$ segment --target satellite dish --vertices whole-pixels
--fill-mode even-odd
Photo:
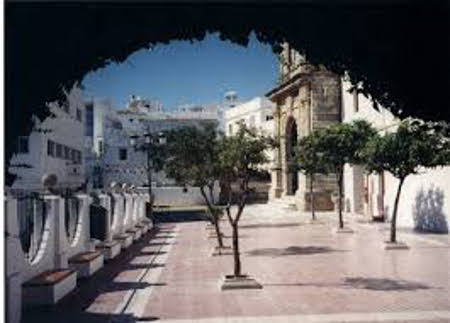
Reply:
[[[57,185],[58,181],[58,179],[56,175],[54,174],[44,174],[41,180],[42,183],[44,187],[47,191],[52,193],[53,192],[53,188]]]

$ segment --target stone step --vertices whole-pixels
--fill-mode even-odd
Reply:
[[[103,253],[104,257],[105,260],[109,260],[114,258],[119,254],[121,250],[121,246],[119,242],[114,240],[110,242],[103,242],[99,244],[96,246],[96,250],[97,250]]]
[[[46,271],[34,277],[22,285],[23,297],[23,303],[25,307],[49,305],[54,305],[76,287],[77,271],[70,269],[59,269],[57,270],[52,270]]]
[[[92,252],[85,252],[78,254],[74,256],[69,259],[69,268],[77,271],[77,278],[86,278],[92,275],[101,268],[103,267],[104,262],[104,258],[103,253],[98,251]]]

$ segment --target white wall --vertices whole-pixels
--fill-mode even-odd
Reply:
[[[450,167],[444,167],[430,170],[423,169],[423,174],[409,176],[404,182],[400,198],[398,214],[398,226],[411,228],[415,227],[415,223],[414,219],[422,221],[432,221],[434,216],[437,221],[446,221],[447,225],[450,225]],[[388,173],[386,180],[385,208],[387,208],[389,220],[394,206],[395,196],[397,190],[398,180]],[[430,225],[441,226],[438,222]]]
[[[74,87],[66,96],[69,106],[69,112],[65,111],[54,102],[48,104],[50,110],[56,117],[52,118],[48,117],[43,121],[35,120],[35,129],[41,129],[51,131],[46,133],[34,131],[29,135],[29,153],[22,153],[16,154],[11,158],[10,165],[11,163],[10,172],[19,175],[12,187],[14,189],[37,190],[42,189],[41,179],[44,174],[55,174],[58,178],[58,186],[65,187],[75,187],[81,185],[84,181],[84,177],[83,156],[81,164],[74,164],[72,161],[61,158],[52,157],[47,154],[47,142],[50,140],[77,150],[84,153],[84,105],[80,88]],[[76,112],[78,108],[82,114],[82,121],[76,120]],[[13,165],[27,164],[33,168],[20,168]]]
[[[272,116],[272,111],[275,105],[271,101],[264,97],[257,97],[247,102],[225,111],[224,115],[225,123],[225,131],[226,135],[235,134],[238,128],[238,125],[241,120],[249,127],[255,127],[267,135],[273,134],[274,130],[274,119],[266,120],[266,116]],[[232,133],[230,133],[230,124],[232,127]],[[252,125],[251,121],[252,117],[254,121]]]
[[[398,227],[415,228],[414,216],[430,219],[430,215],[439,221],[450,223],[450,166],[436,169],[425,169],[418,175],[410,175],[404,183],[400,199],[398,214]],[[350,212],[364,213],[368,216],[379,214],[378,205],[383,206],[385,214],[390,220],[392,213],[398,182],[391,174],[385,172],[384,178],[385,182],[385,193],[382,201],[377,200],[379,196],[383,196],[378,175],[374,174],[370,175],[368,180],[358,167],[347,166],[344,173],[345,199],[352,205]],[[372,101],[360,94],[358,95],[359,111],[355,111],[353,95],[347,91],[350,87],[350,82],[343,80],[342,96],[343,100],[343,122],[350,122],[354,120],[362,119],[369,122],[382,133],[386,132],[395,131],[399,123],[399,119],[395,118],[388,110],[382,108],[378,111],[373,108]],[[368,187],[368,197],[371,203],[367,204],[364,200],[364,186]],[[358,210],[359,203],[364,203],[363,211]]]
[[[239,123],[242,121],[249,128],[255,128],[262,134],[275,136],[275,122],[273,118],[273,110],[275,106],[273,102],[264,97],[257,97],[249,101],[238,105],[225,111],[224,115],[225,133],[228,136],[235,134],[239,128]],[[260,167],[263,169],[269,169],[271,163],[275,157],[275,150],[270,150],[265,153],[270,162],[267,164]],[[271,119],[267,121],[267,117],[271,117]]]
[[[154,187],[153,191],[155,195],[155,202],[154,202],[156,206],[183,206],[204,205],[205,203],[203,198],[198,187],[188,187],[186,192],[184,192],[182,187]],[[217,186],[214,191],[214,195],[215,201],[218,201],[219,195],[219,189]]]

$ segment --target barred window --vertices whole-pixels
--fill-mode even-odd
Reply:
[[[21,153],[28,153],[29,151],[29,142],[28,137],[22,136],[18,138],[18,152]]]
[[[58,158],[62,158],[63,156],[63,148],[61,144],[56,143],[56,157]]]
[[[54,157],[55,155],[55,144],[52,140],[48,140],[47,145],[47,155],[50,156]]]

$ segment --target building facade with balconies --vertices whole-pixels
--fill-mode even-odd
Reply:
[[[34,127],[30,135],[26,137],[20,137],[18,141],[18,152],[11,158],[9,171],[17,177],[10,188],[14,191],[40,191],[44,189],[42,179],[44,175],[53,174],[57,176],[57,183],[56,188],[66,189],[64,188],[75,189],[84,184],[84,130],[85,106],[82,96],[82,90],[75,85],[66,95],[66,100],[60,105],[55,102],[48,103],[49,108],[54,117],[48,117],[42,121],[34,117]]]

